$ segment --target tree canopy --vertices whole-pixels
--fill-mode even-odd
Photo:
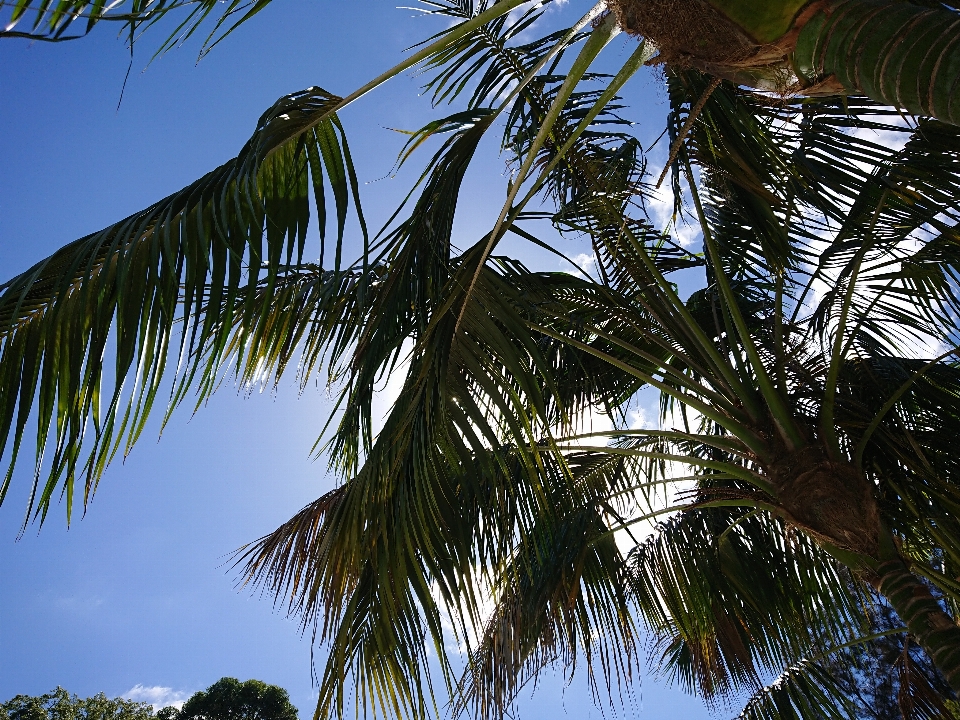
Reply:
[[[154,713],[151,705],[122,698],[108,699],[103,692],[88,698],[82,698],[72,694],[60,687],[51,692],[40,696],[17,695],[0,706],[0,720],[153,720]]]
[[[176,720],[297,720],[297,710],[291,703],[285,689],[253,679],[242,681],[230,677],[223,677],[204,691],[199,691],[190,697],[176,716]]]
[[[89,698],[80,698],[59,687],[50,693],[40,696],[19,695],[0,705],[0,720],[274,720],[297,720],[298,714],[285,689],[254,679],[242,681],[229,677],[223,677],[205,690],[194,693],[179,709],[174,706],[164,707],[155,712],[152,705],[120,698],[108,699],[103,692]]]

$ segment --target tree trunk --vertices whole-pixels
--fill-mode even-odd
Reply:
[[[810,95],[863,94],[883,103],[960,126],[960,13],[940,6],[924,7],[905,0],[783,0],[758,4],[755,0],[610,0],[610,5],[624,30],[649,38],[660,47],[659,62],[697,68],[712,75],[758,89]]]
[[[778,503],[786,513],[786,519],[817,540],[860,556],[875,558],[880,556],[881,521],[873,484],[851,462],[830,460],[824,448],[814,443],[795,451],[782,450],[777,460],[765,469],[775,489]]]
[[[859,93],[918,115],[928,115],[953,124],[960,124],[960,14],[941,7],[923,7],[899,0],[835,0],[825,5],[802,29],[798,36],[794,54],[794,66],[803,81],[817,82],[831,75],[850,93]]]
[[[916,577],[901,558],[897,557],[880,564],[870,582],[890,603],[915,639],[925,650],[934,663],[942,673],[953,690],[960,693],[960,628],[942,609],[925,584]]]
[[[830,460],[822,447],[815,443],[792,452],[781,452],[779,459],[765,469],[776,491],[777,501],[786,513],[786,519],[823,544],[885,597],[955,691],[960,692],[960,628],[942,608],[924,583],[911,572],[888,531],[883,527],[872,484],[851,462]]]

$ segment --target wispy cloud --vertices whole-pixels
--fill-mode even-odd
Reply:
[[[170,706],[180,709],[190,694],[183,691],[176,691],[169,687],[155,686],[145,686],[139,683],[121,696],[133,701],[151,704],[155,710]]]
[[[103,597],[92,595],[74,595],[55,598],[55,605],[62,610],[72,613],[83,614],[91,613],[105,603]]]

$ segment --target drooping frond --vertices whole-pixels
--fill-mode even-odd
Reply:
[[[836,560],[856,553],[790,504],[784,476],[811,457],[815,480],[841,466],[866,485],[897,558],[944,594],[927,604],[952,609],[960,600],[960,503],[952,454],[960,392],[950,348],[957,343],[958,137],[954,128],[930,121],[904,122],[895,111],[858,98],[772,98],[673,68],[668,73],[677,222],[694,220],[704,249],[687,248],[648,218],[647,153],[633,134],[617,93],[652,54],[641,44],[613,76],[590,70],[618,27],[596,6],[574,26],[530,40],[543,6],[507,15],[522,4],[435,0],[427,6],[459,23],[349,98],[358,97],[393,74],[423,62],[434,104],[466,98],[468,105],[413,132],[400,161],[428,142],[442,142],[402,206],[356,262],[342,262],[347,213],[356,185],[334,98],[317,90],[288,98],[270,112],[238,159],[148,210],[71,246],[8,285],[0,301],[0,420],[17,453],[33,406],[39,414],[38,460],[49,445],[53,468],[32,505],[43,515],[61,479],[70,506],[75,476],[86,473],[86,498],[112,455],[139,435],[182,320],[174,406],[194,387],[204,399],[226,374],[248,383],[272,381],[296,365],[303,381],[323,370],[338,389],[338,417],[325,447],[344,484],[241,553],[245,581],[258,584],[311,626],[329,651],[320,679],[319,714],[342,716],[348,710],[418,718],[437,713],[437,670],[452,697],[484,719],[502,715],[519,688],[551,662],[600,672],[610,688],[633,677],[638,616],[655,632],[661,671],[709,699],[757,691],[743,717],[840,717],[846,703],[815,657],[864,634],[868,601],[859,583],[877,566],[851,561],[852,575]],[[453,230],[465,176],[485,136],[503,114],[502,147],[514,172],[488,233],[459,244]],[[493,251],[507,232],[551,250],[525,222],[546,218],[563,234],[586,234],[598,262],[598,279],[535,272]],[[660,392],[663,428],[584,437],[581,424],[596,411],[618,421],[643,387]],[[312,186],[323,229],[329,188],[333,191],[338,239],[319,265],[302,263]],[[623,560],[613,532],[682,509]],[[388,374],[403,373],[403,387],[380,432],[374,433],[373,396]],[[694,488],[677,509],[651,488],[681,481],[677,466],[692,466]],[[675,271],[704,268],[703,284],[684,298]],[[459,678],[448,646],[451,632],[468,651],[468,672]],[[116,390],[106,366],[116,333]],[[564,51],[583,40],[578,56],[564,72]]]
[[[596,694],[602,681],[609,695],[627,688],[637,671],[639,635],[631,613],[624,561],[605,516],[627,511],[615,497],[636,480],[636,468],[622,456],[587,452],[565,455],[563,469],[547,459],[543,493],[546,504],[524,532],[510,555],[491,580],[495,602],[463,675],[455,712],[468,709],[479,718],[501,718],[525,683],[534,682],[544,668],[557,663],[571,673],[582,663]],[[569,478],[556,475],[562,471],[570,474]]]
[[[931,334],[953,331],[957,295],[956,260],[951,253],[957,237],[960,136],[954,127],[925,119],[912,129],[897,112],[860,98],[775,101],[722,85],[710,95],[676,161],[693,161],[700,167],[709,203],[708,222],[730,275],[772,284],[786,273],[785,298],[794,298],[798,314],[813,308],[816,313],[808,331],[827,333],[850,281],[857,284],[847,323],[856,335],[852,342],[876,344],[901,352]],[[707,82],[694,72],[670,76],[671,95],[675,107],[671,128],[684,121],[684,102],[697,97]],[[810,286],[818,281],[831,287],[814,305]]]
[[[677,678],[684,687],[707,698],[734,695],[759,686],[763,668],[787,666],[825,647],[823,643],[855,633],[865,621],[857,594],[852,594],[845,574],[819,548],[803,536],[786,532],[785,526],[764,513],[714,508],[688,510],[660,526],[653,536],[636,547],[629,559],[639,610],[657,637],[659,673]]]
[[[322,517],[308,508],[306,524],[296,520],[250,552],[248,571],[275,592],[289,594],[293,608],[318,623],[318,637],[331,648],[321,682],[321,705],[339,714],[346,701],[343,673],[350,669],[357,685],[356,702],[373,702],[381,712],[418,714],[431,705],[432,687],[422,649],[427,642],[449,674],[441,613],[455,609],[464,632],[481,621],[480,600],[470,588],[480,570],[497,566],[512,552],[514,532],[523,537],[544,511],[541,496],[552,485],[540,476],[539,447],[554,385],[536,380],[550,364],[543,356],[544,349],[522,320],[525,288],[514,287],[500,272],[484,271],[456,336],[451,331],[457,318],[451,311],[437,316],[418,339],[398,401],[356,474],[338,492],[336,504],[322,507]],[[503,446],[504,438],[526,436],[526,446]],[[312,574],[300,581],[298,573],[307,566]],[[457,266],[448,282],[458,288]]]
[[[423,69],[429,77],[423,88],[431,93],[434,105],[453,102],[464,92],[471,91],[468,103],[469,108],[482,108],[497,102],[509,93],[513,84],[522,82],[546,60],[555,55],[559,58],[567,47],[575,44],[585,37],[585,33],[571,33],[569,28],[543,35],[528,43],[517,43],[518,37],[533,26],[544,15],[546,3],[538,3],[512,16],[504,16],[482,26],[436,55]],[[468,20],[486,9],[486,1],[476,4],[469,2],[464,5],[441,3],[427,3],[435,7],[434,12]]]
[[[179,356],[181,379],[172,401],[178,403],[202,367],[215,368],[227,345],[229,327],[221,313],[237,313],[249,320],[269,301],[278,276],[301,261],[310,215],[311,190],[323,221],[327,206],[325,181],[333,190],[337,218],[335,247],[340,256],[350,195],[356,200],[356,180],[344,132],[332,110],[340,99],[316,87],[284,98],[262,116],[256,131],[237,157],[175,194],[118,223],[68,245],[0,288],[0,365],[4,374],[0,399],[0,436],[12,443],[10,467],[0,491],[0,500],[7,490],[31,411],[37,413],[36,472],[29,508],[44,516],[61,480],[69,518],[77,473],[85,477],[84,502],[90,497],[103,470],[122,445],[127,452],[142,431],[169,359]],[[209,374],[200,377],[201,399],[211,387]],[[40,466],[49,451],[49,471]],[[235,305],[240,296],[248,299],[245,307]],[[180,346],[174,337],[179,322]],[[251,292],[263,282],[263,292]]]

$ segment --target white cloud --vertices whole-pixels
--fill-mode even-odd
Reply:
[[[647,415],[647,410],[643,407],[638,407],[634,409],[630,409],[627,413],[628,423],[628,428],[634,430],[644,428],[656,428],[657,422],[651,422]]]
[[[903,149],[911,136],[908,132],[870,128],[851,128],[846,132],[853,137],[880,145],[892,151],[899,151]],[[910,125],[902,118],[898,121],[894,120],[886,120],[889,124],[909,129]],[[871,167],[862,164],[861,167]]]
[[[151,704],[155,711],[165,707],[171,706],[181,709],[185,701],[191,693],[176,691],[169,687],[155,686],[145,686],[139,683],[121,696],[129,700]]]
[[[580,272],[589,276],[596,277],[597,263],[595,254],[591,253],[579,253],[571,258],[560,261],[560,267],[566,272],[572,272],[571,263],[578,268]],[[581,273],[573,273],[578,275]]]
[[[580,253],[573,258],[573,262],[582,270],[589,275],[593,271],[596,266],[596,258],[594,254],[590,253]]]
[[[702,238],[700,227],[695,223],[689,223],[675,217],[675,202],[669,175],[665,179],[661,187],[651,191],[645,199],[647,212],[657,228],[671,234],[674,239],[681,247],[690,248],[699,244]],[[689,208],[693,198],[685,187],[682,193],[682,199],[684,206]],[[664,156],[660,162],[666,162],[665,151]],[[650,163],[654,167],[659,163]]]

